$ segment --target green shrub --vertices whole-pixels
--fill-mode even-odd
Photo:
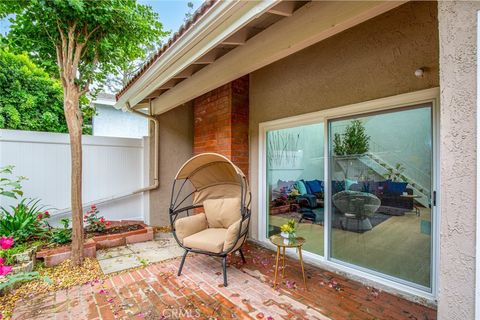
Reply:
[[[4,48],[0,48],[0,128],[20,130],[56,132],[67,133],[68,131],[63,108],[63,89],[60,81],[51,77],[46,71],[39,67],[25,54],[15,54]],[[79,101],[83,112],[84,122],[83,134],[92,134],[91,120],[96,111],[89,106],[89,101],[84,95]]]
[[[31,200],[23,199],[15,206],[10,206],[13,212],[9,212],[6,208],[0,208],[0,213],[2,216],[0,219],[0,236],[12,236],[16,243],[22,243],[32,239],[44,238],[46,235],[46,229],[42,220],[49,215],[43,215],[43,207],[39,205],[40,200],[32,199]]]
[[[72,233],[71,229],[69,227],[69,219],[65,218],[60,220],[63,226],[63,228],[58,228],[54,229],[50,238],[50,242],[60,244],[64,244],[70,242]]]

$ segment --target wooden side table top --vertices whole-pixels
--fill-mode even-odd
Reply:
[[[278,247],[285,247],[289,248],[296,247],[300,247],[304,244],[306,240],[304,238],[300,237],[293,238],[289,239],[284,238],[279,235],[274,235],[269,238],[269,239],[272,243]],[[287,240],[289,241],[284,241]]]

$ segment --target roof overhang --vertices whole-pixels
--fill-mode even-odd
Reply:
[[[153,114],[161,114],[231,81],[265,66],[392,9],[407,1],[354,1],[350,2],[334,1],[317,1],[295,6],[299,1],[288,2],[268,1],[243,1],[237,2],[219,1],[186,34],[175,43],[121,96],[116,105],[122,108],[127,102],[133,107],[139,109],[145,107],[145,102],[153,98]],[[267,27],[250,37],[242,37],[251,27],[266,21],[271,23],[264,23]],[[214,55],[227,42],[234,46],[219,57]],[[273,21],[264,15],[277,15],[278,19]]]
[[[279,2],[278,0],[268,0],[264,1],[218,1],[191,27],[176,41],[166,51],[151,67],[147,69],[135,83],[119,97],[115,107],[122,108],[129,102],[131,106],[135,106],[159,92],[172,87],[177,83],[189,76],[190,71],[193,75],[194,70],[187,70],[188,66],[207,64],[214,61],[215,57],[209,56],[209,52],[224,41],[236,41],[228,39],[238,30]]]

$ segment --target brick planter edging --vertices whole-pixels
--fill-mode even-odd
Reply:
[[[132,220],[125,221],[121,221],[113,221],[112,226],[135,224],[141,225],[144,228],[136,230],[115,234],[97,236],[87,239],[84,243],[84,257],[96,257],[96,250],[121,246],[128,244],[154,240],[154,233],[153,228],[140,221],[130,221]],[[37,252],[36,257],[44,259],[45,266],[49,267],[57,265],[71,257],[71,249],[70,245],[66,245],[60,247],[44,250]]]

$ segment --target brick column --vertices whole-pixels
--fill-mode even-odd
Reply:
[[[248,142],[249,118],[248,114],[249,110],[249,76],[247,75],[222,86],[214,90],[199,97],[194,100],[194,155],[206,152],[213,152],[221,154],[229,158],[248,176],[249,147]]]

